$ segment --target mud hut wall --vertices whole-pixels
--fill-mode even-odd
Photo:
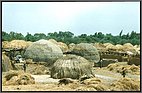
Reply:
[[[122,62],[122,56],[118,55],[108,54],[107,55],[103,54],[101,55],[101,59],[105,58],[106,59],[118,59],[119,62]]]
[[[138,66],[139,64],[140,66],[140,58],[134,57],[130,57],[128,63],[130,65],[134,64]]]

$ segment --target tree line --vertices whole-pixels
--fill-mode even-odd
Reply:
[[[25,36],[20,33],[19,33],[12,31],[9,33],[8,33],[4,31],[2,31],[2,41],[20,40],[30,41],[34,42],[41,39],[54,39],[59,42],[63,42],[67,44],[73,43],[77,44],[78,43],[84,42],[82,43],[97,43],[95,42],[104,43],[121,44],[130,43],[134,45],[139,45],[140,43],[140,34],[135,32],[135,31],[130,32],[132,33],[123,34],[123,30],[121,30],[119,34],[115,36],[114,37],[111,33],[107,34],[103,34],[102,32],[96,32],[92,35],[83,34],[76,36],[71,32],[69,31],[62,32],[62,31],[57,32],[49,33],[47,35],[43,33],[36,33],[33,35],[28,32],[26,36]]]

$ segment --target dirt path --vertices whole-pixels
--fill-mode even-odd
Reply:
[[[49,76],[51,75],[31,75],[35,78],[35,82],[40,83],[58,83],[59,79],[54,79]]]

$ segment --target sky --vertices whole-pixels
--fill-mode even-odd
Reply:
[[[131,31],[135,31],[140,34],[140,2],[2,2],[2,31],[8,32],[12,31],[16,32],[21,33],[26,36],[27,32],[31,33],[32,35],[36,33],[43,33],[47,35],[47,33],[50,33],[62,31],[68,31],[73,32],[75,36],[83,34],[87,34],[88,35],[93,34],[97,32],[101,32],[104,34],[110,33],[113,35],[118,35],[122,29],[123,31],[122,35],[123,34],[131,33]]]

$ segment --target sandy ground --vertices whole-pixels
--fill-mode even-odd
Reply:
[[[35,81],[36,83],[32,85],[20,85],[10,86],[12,85],[8,86],[2,86],[2,91],[75,91],[78,86],[70,87],[69,85],[65,85],[59,86],[57,85],[59,80],[60,79],[56,79],[50,78],[50,75],[32,75],[35,79]],[[103,80],[104,81],[106,81],[103,83],[110,84],[119,79],[122,78],[122,75],[118,73],[116,73],[109,71],[97,68],[94,70],[95,76],[96,77],[97,77]],[[126,77],[134,78],[135,79],[140,80],[140,75],[135,75],[127,74]]]

